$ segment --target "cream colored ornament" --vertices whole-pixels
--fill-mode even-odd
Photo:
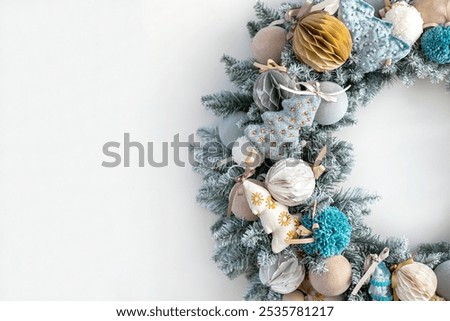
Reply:
[[[305,301],[343,301],[344,298],[343,295],[331,296],[325,296],[314,289],[311,284],[308,276],[306,276],[304,280],[298,289],[306,293],[305,297]]]
[[[253,39],[252,44],[252,49],[254,60],[265,65],[269,59],[271,59],[278,63],[281,63],[281,55],[284,48],[287,42],[287,31],[279,26],[268,26],[258,31]]]
[[[423,31],[422,26],[424,22],[418,10],[404,1],[399,1],[394,4],[387,12],[383,20],[393,23],[392,33],[399,38],[403,40],[410,45],[413,45],[419,38]]]
[[[412,258],[395,267],[392,276],[392,286],[394,290],[394,300],[409,301],[428,301],[432,299],[435,294],[437,287],[437,277],[433,270],[424,264],[412,261]]]
[[[277,162],[269,170],[266,177],[266,186],[273,197],[279,202],[287,206],[295,206],[303,203],[311,196],[314,191],[315,185],[315,178],[314,173],[310,165],[303,161],[293,158],[289,158]]]
[[[282,297],[282,301],[305,301],[305,295],[300,291],[296,290],[296,291],[286,294],[285,293]]]
[[[292,215],[288,212],[288,207],[274,200],[268,190],[246,179],[243,183],[246,199],[253,213],[259,217],[265,232],[272,235],[272,251],[277,254],[290,245],[285,241],[298,238],[297,229],[300,225],[300,221],[299,217]]]
[[[278,255],[277,260],[272,264],[260,266],[259,275],[261,283],[269,287],[273,291],[282,294],[287,294],[296,290],[303,280],[305,275],[305,266],[295,257],[288,257],[284,255]]]
[[[437,25],[444,25],[450,21],[450,0],[415,0],[412,5],[419,11],[424,22],[424,27],[436,26]]]
[[[264,158],[262,154],[256,149],[246,136],[242,136],[237,139],[234,144],[232,148],[232,157],[234,162],[240,166],[245,168],[247,167],[256,168],[260,166],[264,162]]]
[[[309,273],[309,279],[313,288],[318,292],[327,297],[337,296],[345,292],[349,287],[351,283],[352,270],[349,262],[343,255],[338,255],[326,259],[325,264],[328,271],[321,274]]]
[[[231,211],[235,216],[247,221],[254,221],[258,220],[258,216],[254,215],[247,201],[243,187],[243,185],[239,183],[236,183],[230,192],[229,197],[229,201],[231,205]],[[260,186],[264,186],[263,183],[255,179],[247,179],[250,181]]]

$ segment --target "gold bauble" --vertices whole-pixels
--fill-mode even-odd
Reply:
[[[321,72],[333,70],[339,67],[346,62],[350,55],[352,44],[351,35],[345,24],[335,17],[323,11],[319,11],[310,13],[299,21],[293,32],[293,46],[294,52],[297,58],[317,71]]]

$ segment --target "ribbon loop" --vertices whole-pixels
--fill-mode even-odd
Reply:
[[[398,278],[397,274],[400,269],[405,266],[410,264],[414,263],[413,259],[411,258],[409,258],[409,259],[405,261],[398,264],[394,265],[391,267],[392,275],[392,284],[394,299],[394,301],[399,301],[396,289],[398,285]]]
[[[326,169],[321,163],[326,155],[327,151],[327,145],[325,145],[321,150],[318,155],[312,167],[315,179],[317,179],[324,173]]]
[[[353,290],[351,294],[352,295],[356,295],[364,284],[367,283],[374,272],[377,266],[389,256],[389,248],[385,247],[379,255],[374,254],[370,254],[366,257],[365,268],[366,272],[365,273]]]
[[[301,91],[296,89],[292,89],[283,85],[278,85],[278,87],[286,91],[299,95],[316,95],[325,100],[329,102],[337,102],[337,96],[347,91],[351,86],[349,86],[342,90],[336,92],[330,93],[325,93],[320,90],[320,83],[318,82],[306,83],[308,82],[300,82],[296,85],[300,85],[306,88],[308,90]]]
[[[269,58],[266,65],[265,65],[255,62],[253,65],[261,70],[258,71],[261,73],[271,70],[277,70],[283,72],[287,72],[287,68],[285,66],[281,66],[277,64],[274,60],[270,59]]]

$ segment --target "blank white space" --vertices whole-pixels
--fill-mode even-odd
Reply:
[[[172,163],[167,168],[102,168],[102,145],[109,141],[123,142],[123,134],[128,131],[134,141],[154,142],[156,148],[179,132],[182,140],[199,127],[215,124],[218,120],[202,108],[200,96],[230,87],[219,60],[224,52],[242,59],[250,55],[250,44],[245,25],[253,16],[253,1],[170,1],[86,0],[68,1],[36,0],[11,1],[1,0],[0,8],[0,300],[240,300],[247,284],[243,278],[231,282],[219,271],[211,260],[214,245],[209,230],[216,218],[195,203],[195,196],[202,179],[188,168],[179,168]],[[360,126],[345,131],[343,135],[355,144],[357,163],[349,185],[361,185],[379,193],[383,198],[368,221],[376,231],[388,235],[406,235],[414,243],[448,238],[448,190],[444,184],[448,179],[448,97],[442,87],[421,83],[409,90],[399,85],[387,90],[366,109],[359,112]],[[268,1],[276,7],[282,1]]]

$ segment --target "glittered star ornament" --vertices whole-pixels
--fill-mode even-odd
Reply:
[[[387,64],[394,63],[402,59],[410,52],[411,48],[409,44],[392,34],[393,25],[389,21],[384,21],[374,16],[374,8],[366,2],[361,0],[345,0],[340,2],[339,17],[344,23],[350,31],[353,41],[352,56],[357,59],[359,68],[366,72],[371,72],[381,68]]]
[[[288,145],[294,146],[299,143],[299,132],[303,126],[311,126],[321,100],[320,96],[314,95],[297,95],[292,98],[283,100],[282,105],[283,110],[276,112],[265,112],[262,117],[264,123],[260,125],[249,125],[245,130],[245,134],[249,139],[253,143],[257,146],[259,150],[265,154],[266,158],[277,160],[284,158],[286,156],[285,150]]]

